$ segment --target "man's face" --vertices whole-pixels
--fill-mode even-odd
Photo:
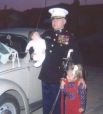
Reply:
[[[63,18],[56,18],[52,19],[52,27],[55,29],[53,30],[58,30],[63,29],[66,22],[67,21]]]

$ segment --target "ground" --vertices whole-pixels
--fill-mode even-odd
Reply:
[[[87,69],[86,81],[87,85],[87,105],[86,112],[83,114],[103,114],[103,86],[102,88],[103,84],[103,68],[89,67],[85,68]],[[31,113],[34,114],[42,114],[41,111],[37,113]]]
[[[103,84],[103,68],[98,68],[88,67],[90,68],[86,68],[88,69],[87,76],[87,108],[85,114],[103,114],[103,92],[102,94],[103,90],[103,86],[102,88]]]

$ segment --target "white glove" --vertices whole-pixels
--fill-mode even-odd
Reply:
[[[67,58],[70,58],[71,54],[73,51],[73,49],[69,49],[67,56]]]

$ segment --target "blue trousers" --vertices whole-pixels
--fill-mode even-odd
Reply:
[[[42,81],[42,88],[43,102],[43,114],[49,114],[50,111],[57,96],[58,92],[60,88],[60,85],[58,84],[50,84]],[[59,96],[54,109],[53,112],[53,114],[60,114],[60,94]]]

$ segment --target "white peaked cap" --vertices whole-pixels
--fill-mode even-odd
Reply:
[[[61,8],[53,8],[49,9],[49,11],[50,15],[51,13],[51,18],[63,18],[64,17],[65,18],[68,13],[69,12],[65,9]]]

